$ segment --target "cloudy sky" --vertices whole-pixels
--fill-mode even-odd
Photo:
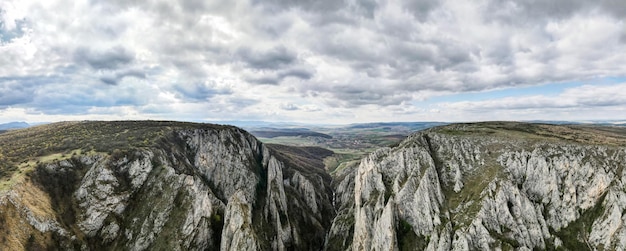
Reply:
[[[569,120],[626,119],[626,0],[535,0],[517,1],[495,0],[407,0],[391,1],[369,0],[302,0],[298,1],[268,0],[207,1],[203,0],[46,0],[1,0],[0,5],[0,123],[11,121],[48,121],[96,119],[157,119],[203,121],[241,120],[288,121],[311,123],[346,123],[382,121]]]

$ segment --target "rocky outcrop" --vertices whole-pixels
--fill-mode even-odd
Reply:
[[[622,129],[557,126],[505,123],[460,124],[435,128],[415,133],[395,147],[378,149],[361,160],[344,164],[331,178],[323,169],[322,157],[329,153],[325,150],[262,144],[249,134],[237,128],[186,124],[182,126],[156,122],[159,131],[139,129],[159,136],[155,144],[135,146],[108,152],[94,151],[59,155],[56,159],[41,161],[24,161],[8,182],[0,185],[0,246],[1,250],[260,250],[620,250],[626,249],[626,147],[626,132]]]
[[[397,147],[378,150],[364,159],[345,177],[354,177],[354,187],[349,190],[340,185],[335,196],[340,203],[336,208],[350,208],[339,212],[338,218],[347,219],[354,216],[354,221],[335,220],[331,229],[353,229],[354,235],[350,241],[327,243],[327,250],[468,250],[518,249],[522,250],[563,248],[573,250],[624,250],[624,211],[626,186],[623,171],[626,161],[626,150],[623,146],[610,144],[590,144],[574,140],[562,140],[517,130],[514,124],[495,129],[472,125],[456,125],[428,130],[412,135]],[[355,200],[338,199],[348,197],[352,193]]]
[[[31,227],[17,243],[32,242],[41,247],[69,250],[99,249],[120,250],[268,250],[318,250],[323,248],[325,232],[330,226],[334,211],[331,202],[330,176],[320,167],[301,166],[290,162],[290,158],[262,144],[249,134],[237,128],[224,127],[204,129],[193,128],[172,130],[169,135],[164,135],[157,146],[114,151],[110,154],[88,153],[50,162],[39,164],[19,186],[33,186],[40,191],[39,196],[46,199],[45,211],[25,205],[23,197],[33,197],[21,190],[14,189],[0,197],[0,218],[11,208],[21,214]],[[13,246],[3,241],[5,249]]]

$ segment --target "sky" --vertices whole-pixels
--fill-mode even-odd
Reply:
[[[228,1],[194,0],[45,0],[1,0],[0,5],[0,123],[13,121],[42,122],[81,120],[154,119],[213,122],[238,120],[337,124],[400,121],[571,120],[626,120],[626,0],[535,0],[517,1],[495,0],[393,0],[315,0],[238,0]]]

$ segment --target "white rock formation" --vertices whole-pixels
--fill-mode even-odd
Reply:
[[[352,190],[337,185],[335,199],[341,203],[335,208],[343,208],[334,222],[329,236],[335,241],[325,244],[328,250],[346,249],[345,243],[354,250],[388,250],[403,249],[410,245],[409,249],[444,250],[486,250],[514,248],[522,250],[582,247],[593,249],[617,250],[624,249],[626,242],[625,212],[626,206],[626,176],[622,171],[626,166],[626,152],[623,147],[583,144],[573,142],[528,138],[445,134],[433,129],[411,135],[395,149],[382,149],[369,154],[353,172],[355,176],[345,175],[340,185],[354,177],[354,202],[345,198]],[[354,235],[351,241],[338,242],[335,229],[353,229]],[[355,221],[344,220],[350,218],[350,213]]]

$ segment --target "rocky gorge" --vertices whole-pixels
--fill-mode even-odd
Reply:
[[[248,133],[236,127],[172,122],[69,122],[14,131],[0,134],[3,175],[0,187],[0,249],[5,250],[534,250],[623,250],[626,245],[626,172],[626,130],[612,127],[568,126],[499,122],[448,125],[416,132],[395,146],[381,148],[331,174],[326,172],[322,160],[333,153],[325,149],[264,144]]]

